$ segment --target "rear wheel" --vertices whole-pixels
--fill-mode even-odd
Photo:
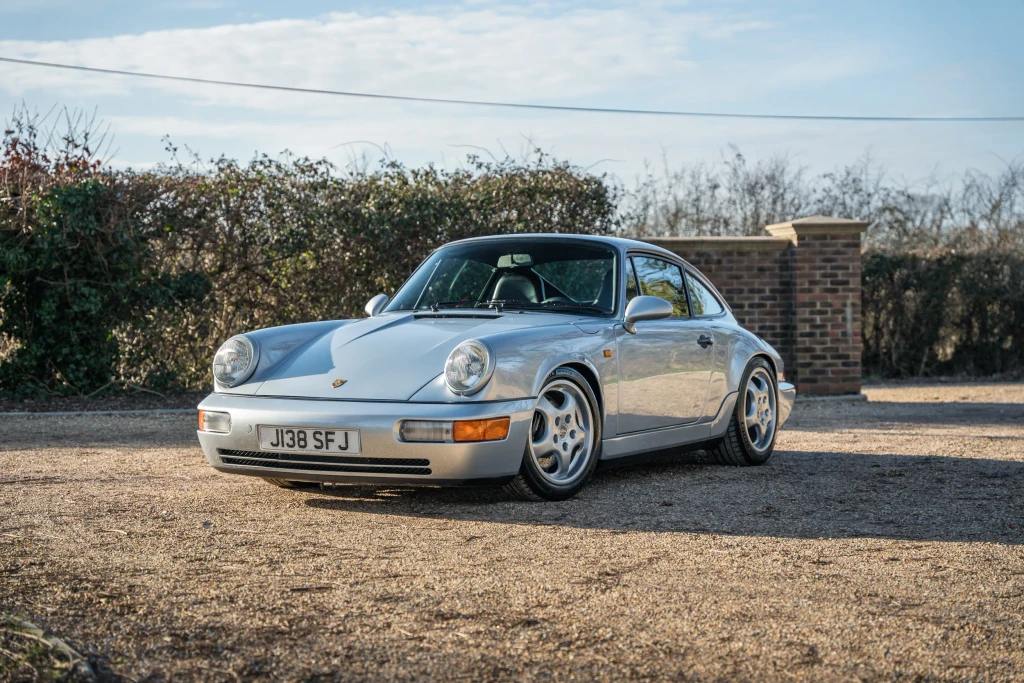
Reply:
[[[708,451],[720,464],[735,466],[754,466],[764,464],[773,453],[777,431],[777,386],[774,373],[766,360],[757,356],[748,365],[742,377],[736,408],[724,437]]]
[[[302,489],[315,488],[320,486],[320,482],[315,482],[291,480],[264,477],[263,480],[276,486],[287,489]]]
[[[519,474],[505,487],[510,493],[527,500],[565,500],[576,494],[585,484],[593,473],[600,453],[601,437],[601,420],[593,390],[581,374],[570,368],[558,368],[548,377],[535,408],[531,430]]]

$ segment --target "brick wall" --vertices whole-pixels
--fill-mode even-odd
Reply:
[[[766,227],[771,237],[654,238],[649,241],[681,255],[705,274],[727,299],[739,323],[765,339],[779,351],[786,364],[787,380],[795,382],[801,395],[839,395],[861,392],[861,304],[860,237],[867,223],[818,216]]]

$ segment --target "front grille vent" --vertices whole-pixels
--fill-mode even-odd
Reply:
[[[431,475],[430,462],[426,459],[398,458],[375,458],[352,456],[328,456],[312,454],[280,453],[257,451],[243,451],[227,449],[218,449],[222,462],[227,465],[333,473],[396,474],[426,476]]]

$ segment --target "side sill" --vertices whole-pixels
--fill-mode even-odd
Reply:
[[[642,453],[662,451],[712,440],[721,437],[728,427],[738,396],[738,392],[733,392],[724,398],[713,420],[709,422],[686,425],[665,429],[654,430],[602,440],[602,461],[611,460]]]
[[[709,423],[709,439],[716,439],[723,436],[727,430],[738,400],[739,392],[732,392],[725,397],[714,420]]]
[[[610,459],[601,459],[597,465],[597,471],[604,471],[645,464],[653,462],[666,457],[675,456],[701,450],[707,442],[702,440],[691,443],[650,451],[621,456]]]

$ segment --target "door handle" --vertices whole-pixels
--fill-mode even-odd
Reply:
[[[702,348],[706,349],[711,346],[714,342],[712,337],[708,335],[703,334],[698,338],[697,343],[702,346]]]

